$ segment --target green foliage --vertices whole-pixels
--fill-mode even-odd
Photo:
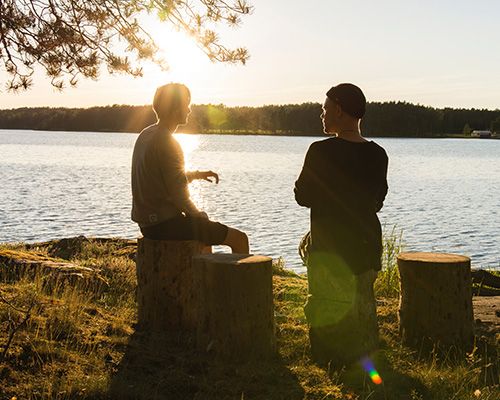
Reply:
[[[363,121],[363,131],[369,135],[378,136],[434,137],[438,137],[445,134],[462,134],[465,125],[469,124],[476,129],[487,129],[493,119],[500,116],[500,110],[473,109],[457,109],[447,108],[441,109],[412,104],[405,102],[390,102],[380,103],[376,102],[367,104],[367,111]]]
[[[295,272],[291,270],[286,268],[286,264],[284,259],[281,257],[277,258],[279,259],[274,259],[272,265],[273,271],[273,275],[280,276],[298,276]]]
[[[500,134],[500,116],[497,116],[496,119],[491,122],[490,130],[495,133]]]
[[[7,83],[8,90],[28,89],[31,85],[35,65],[41,66],[51,80],[53,86],[61,90],[66,82],[75,86],[79,76],[96,79],[98,75],[100,66],[105,65],[110,72],[122,72],[137,76],[142,75],[141,60],[152,60],[164,68],[168,65],[157,55],[158,49],[147,29],[137,23],[141,15],[156,14],[159,20],[187,33],[194,38],[211,60],[225,62],[246,62],[248,54],[245,48],[229,49],[222,45],[212,27],[224,24],[234,26],[240,22],[240,16],[251,13],[251,7],[243,0],[225,1],[221,0],[175,1],[150,1],[146,0],[126,1],[46,0],[1,0],[0,5],[0,60],[10,77]],[[133,61],[116,49],[118,40],[123,42],[126,54],[133,56]]]
[[[258,107],[227,107],[223,105],[194,105],[187,125],[182,127],[182,131],[188,133],[245,133],[291,135],[303,136],[312,135],[323,135],[323,128],[320,118],[321,106],[318,102],[286,105],[269,105]],[[423,137],[437,137],[447,134],[462,134],[466,125],[470,123],[477,129],[488,128],[493,121],[500,121],[500,110],[493,111],[487,110],[437,109],[404,103],[368,103],[366,116],[363,120],[363,132],[368,136]],[[48,130],[83,131],[139,132],[145,127],[155,122],[156,118],[150,106],[113,105],[104,107],[93,107],[85,109],[75,108],[23,108],[8,110],[0,110],[0,129],[25,129]]]
[[[385,225],[383,232],[383,244],[382,267],[382,271],[379,272],[377,279],[374,285],[374,289],[377,297],[386,297],[395,298],[399,296],[400,287],[399,282],[399,271],[397,267],[397,256],[403,250],[402,231],[397,230],[396,226],[392,226],[389,231]]]
[[[472,131],[472,130],[468,123],[466,123],[463,129],[462,133],[467,136],[470,136]]]

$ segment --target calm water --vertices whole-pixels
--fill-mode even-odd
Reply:
[[[129,169],[135,134],[14,131],[0,130],[0,242],[37,241],[80,235],[91,236],[114,236],[136,238],[140,232],[129,219],[131,199]],[[389,192],[379,219],[389,228],[395,225],[402,230],[407,250],[454,252],[471,256],[475,266],[500,268],[500,141],[487,140],[421,139],[375,139],[386,149],[389,156]],[[190,190],[195,201],[212,218],[246,231],[249,235],[253,252],[274,257],[284,256],[288,268],[303,270],[296,248],[300,238],[308,229],[308,210],[298,206],[293,199],[293,184],[300,171],[307,148],[316,138],[198,135],[176,135],[185,150],[187,166],[191,169],[211,169],[219,173],[221,180],[218,185],[201,182],[192,183]]]

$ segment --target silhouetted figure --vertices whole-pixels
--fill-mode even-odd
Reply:
[[[377,348],[378,338],[373,284],[381,265],[382,243],[380,223],[376,214],[381,209],[388,189],[386,179],[388,159],[384,149],[375,143],[362,137],[360,130],[360,121],[365,112],[366,98],[357,86],[344,83],[331,88],[324,103],[322,117],[325,133],[337,136],[313,143],[308,150],[301,173],[295,184],[295,197],[298,204],[310,208],[311,228],[307,243],[309,294],[305,310],[310,327],[311,350],[314,359],[322,364],[329,361],[338,365],[349,364]]]
[[[185,172],[183,150],[173,135],[179,125],[185,124],[190,113],[190,91],[184,84],[171,83],[157,88],[153,103],[153,107],[158,119],[157,123],[144,129],[139,136],[135,144],[132,162],[132,193],[133,197],[132,218],[139,226],[145,238],[161,240],[196,240],[208,245],[229,245],[234,253],[249,253],[249,248],[247,234],[217,222],[210,221],[206,213],[197,209],[190,198],[188,183],[195,179],[202,179],[212,182],[212,177],[218,184],[219,176],[211,171],[199,171]]]

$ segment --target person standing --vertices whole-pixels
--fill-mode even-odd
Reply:
[[[184,167],[184,155],[181,147],[173,135],[179,125],[186,124],[190,111],[190,91],[186,86],[178,83],[169,83],[158,88],[154,96],[153,109],[157,117],[157,122],[142,131],[136,141],[133,152],[131,177],[132,191],[132,210],[131,217],[139,226],[144,237],[157,240],[198,240],[208,247],[212,245],[229,245],[234,253],[249,254],[248,238],[245,233],[209,219],[206,213],[198,209],[191,199],[188,188],[188,183],[196,179],[219,182],[219,176],[214,171],[195,171],[185,172]]]
[[[307,249],[307,266],[309,289],[305,312],[309,325],[312,358],[319,363],[332,363],[340,366],[352,363],[376,349],[378,344],[378,335],[373,284],[381,267],[382,243],[381,228],[377,213],[382,207],[388,188],[386,179],[388,160],[385,150],[375,142],[366,140],[361,134],[360,123],[366,108],[366,99],[360,88],[350,83],[342,83],[328,90],[321,115],[325,134],[335,136],[312,144],[307,152],[302,170],[295,184],[295,199],[299,205],[310,208],[310,220],[311,226]]]

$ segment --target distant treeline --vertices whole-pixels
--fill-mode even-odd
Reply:
[[[363,132],[368,136],[421,137],[440,136],[450,134],[468,134],[472,130],[491,130],[500,132],[500,110],[437,108],[429,107],[403,102],[368,103],[366,115],[363,121]],[[229,107],[222,105],[193,105],[188,125],[181,130],[190,133],[244,133],[298,135],[322,135],[321,112],[321,103],[304,103],[295,105],[270,105],[258,107]],[[17,129],[90,131],[138,132],[148,125],[154,123],[156,119],[150,106],[112,105],[114,106],[83,108],[22,108],[6,110],[0,110],[0,129]]]

